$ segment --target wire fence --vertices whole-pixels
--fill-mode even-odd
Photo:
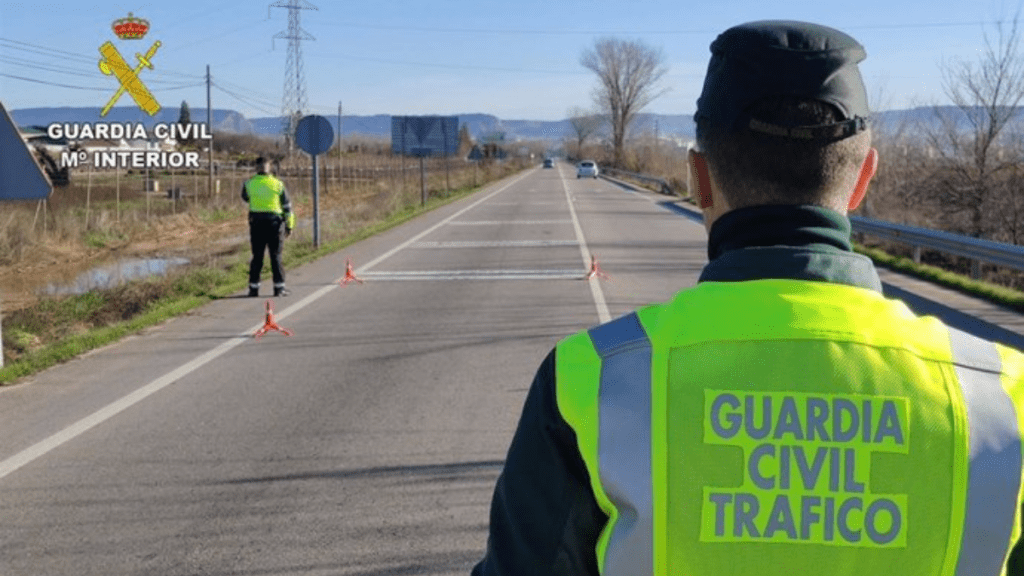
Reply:
[[[212,179],[204,157],[200,169],[152,170],[96,169],[84,163],[71,172],[69,185],[57,187],[47,200],[11,203],[5,216],[0,216],[0,265],[16,263],[31,255],[34,248],[47,243],[101,245],[115,238],[128,240],[136,233],[156,225],[177,214],[189,214],[201,220],[243,219],[247,207],[240,197],[243,184],[255,171],[243,162],[215,161]],[[366,153],[320,159],[320,206],[335,209],[327,214],[348,220],[370,218],[375,214],[415,203],[427,197],[480,185],[507,172],[507,167],[466,161],[460,158],[430,158],[424,160],[422,176],[419,159]],[[311,201],[311,163],[306,156],[304,165],[301,160],[281,166],[276,173],[284,182],[299,215]]]

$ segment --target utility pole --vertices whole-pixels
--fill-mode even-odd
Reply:
[[[214,193],[213,178],[214,167],[213,160],[213,139],[211,93],[211,81],[210,66],[207,64],[206,83],[207,109],[207,126],[210,132],[211,137],[207,144],[208,146],[208,195],[212,198]]]
[[[338,186],[341,187],[341,100],[338,100]]]

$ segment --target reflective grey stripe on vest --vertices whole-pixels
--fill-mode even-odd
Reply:
[[[1015,407],[1000,383],[1001,361],[997,350],[992,343],[951,328],[952,355],[956,374],[962,390],[967,412],[969,441],[969,462],[967,498],[962,540],[956,576],[999,576],[1007,553],[1017,505],[1022,472],[1021,439]]]
[[[608,542],[603,572],[604,576],[633,575],[650,575],[653,571],[653,523],[651,461],[651,344],[637,316],[633,313],[590,330],[589,335],[598,354],[602,358],[599,390],[598,451],[598,471],[603,489],[620,514]]]

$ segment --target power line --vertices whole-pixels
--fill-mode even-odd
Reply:
[[[260,20],[252,21],[242,24],[238,27],[227,30],[219,30],[217,34],[189,42],[190,45],[196,45],[213,40],[222,40],[226,37],[243,30],[251,30],[254,24],[262,22],[264,20]]]
[[[90,64],[90,68],[94,66],[97,60],[77,53],[54,49],[25,42],[0,38],[0,48],[18,50],[37,54],[53,58],[59,58],[61,62],[72,60]],[[164,68],[155,68],[151,74],[160,75],[175,76],[192,79],[201,79],[202,76],[171,70]],[[52,63],[41,63],[44,65],[48,65]]]
[[[60,87],[72,89],[109,92],[113,89],[111,86],[103,87],[97,87],[79,86],[60,83],[50,82],[42,80],[4,73],[0,73],[1,76],[24,81]],[[155,88],[150,89],[151,92],[158,92],[183,89],[201,86],[204,83],[193,83],[167,87]]]
[[[254,100],[259,101],[271,107],[276,107],[278,103],[275,96],[255,91],[247,87],[221,79],[219,82],[224,85],[238,91],[242,91],[246,93],[248,97]]]
[[[77,69],[36,61],[17,58],[0,54],[0,61],[8,64],[30,68],[34,70],[52,72],[69,75],[95,79],[99,77],[99,72],[86,73]],[[154,79],[147,79],[147,86],[152,85],[180,83],[182,78],[176,78],[172,80],[164,80],[158,78]]]
[[[96,73],[87,73],[66,67],[57,66],[39,62],[12,57],[0,54],[0,61],[12,65],[26,67],[38,70],[43,70],[77,76],[86,77],[94,79],[98,77]]]
[[[176,86],[165,87],[155,88],[151,89],[152,92],[161,92],[179,90],[189,88],[200,87],[205,85],[205,82],[197,82],[199,83],[183,84]]]
[[[47,56],[52,58],[58,57],[64,60],[70,59],[85,62],[92,63],[96,60],[83,56],[82,54],[58,50],[25,42],[0,38],[0,46],[5,48],[30,52]],[[22,47],[28,46],[32,48]]]
[[[216,82],[211,82],[211,85],[221,91],[235,99],[266,114],[272,115],[275,113],[269,110],[245,97],[238,94],[221,86]]]
[[[536,29],[515,29],[455,28],[386,25],[348,22],[319,22],[324,25],[350,28],[454,34],[537,35],[698,35],[718,35],[722,30],[699,29],[681,30],[591,30],[569,29],[542,30]],[[888,24],[849,26],[844,26],[845,29],[899,29],[976,26],[990,24],[1001,24],[1005,21],[998,20],[994,21],[948,22],[901,24]]]
[[[0,76],[31,82],[48,85],[81,90],[87,90],[107,92],[111,89],[108,87],[87,87],[70,85],[66,84],[49,82],[36,79],[13,75],[4,73],[0,73]]]
[[[578,74],[581,70],[552,70],[517,68],[511,68],[480,66],[449,64],[442,64],[427,62],[406,61],[398,60],[354,56],[342,54],[316,54],[315,57],[320,58],[339,58],[380,63],[405,65],[421,67],[432,67],[437,68],[505,72],[535,73],[556,74],[560,75],[573,74]]]

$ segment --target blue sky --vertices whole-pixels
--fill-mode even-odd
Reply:
[[[301,11],[301,27],[316,39],[301,43],[309,112],[334,115],[341,100],[345,115],[490,113],[504,119],[558,120],[573,106],[589,107],[596,77],[578,63],[582,52],[603,35],[642,40],[662,50],[669,70],[661,84],[669,90],[647,109],[663,114],[693,114],[709,56],[708,46],[720,32],[735,24],[759,19],[798,19],[840,28],[864,43],[869,57],[861,66],[874,107],[889,110],[948,101],[942,90],[941,62],[957,58],[977,61],[984,47],[984,32],[994,35],[996,20],[1011,18],[1018,4],[995,0],[967,1],[931,0],[860,0],[856,2],[729,0],[698,3],[675,0],[503,0],[435,0],[431,2],[360,0],[333,2],[308,0],[319,9]],[[0,2],[0,99],[8,109],[50,106],[102,106],[118,87],[115,79],[98,72],[99,45],[111,39],[129,62],[159,39],[162,45],[152,62],[155,68],[139,74],[163,106],[177,107],[183,99],[195,108],[206,107],[205,70],[209,63],[216,88],[212,92],[214,108],[233,108],[252,118],[280,114],[288,41],[271,39],[288,28],[288,11],[264,1],[199,1],[119,0],[115,2]],[[151,22],[150,34],[140,41],[117,41],[109,24],[130,12]],[[118,105],[132,103],[126,94]]]

